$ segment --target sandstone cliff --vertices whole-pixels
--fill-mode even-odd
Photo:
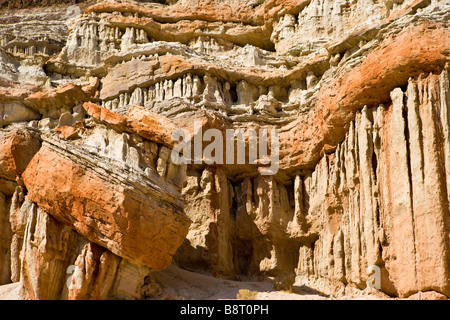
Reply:
[[[45,1],[35,3],[42,7],[0,11],[0,284],[17,283],[22,299],[140,299],[157,297],[161,284],[151,274],[174,263],[189,271],[206,272],[225,279],[272,279],[280,288],[295,290],[306,287],[337,297],[364,290],[369,292],[370,270],[380,270],[379,290],[389,296],[405,298],[426,292],[432,297],[450,297],[450,88],[450,5],[447,1],[427,0],[371,1],[286,0],[244,1],[181,0],[177,1],[84,1],[75,12],[67,9],[72,2],[48,8]],[[194,139],[200,135],[196,123],[201,123],[202,130],[215,129],[225,137],[228,129],[279,132],[279,167],[273,175],[264,175],[265,163],[252,163],[248,154],[240,164],[225,162],[210,164],[207,157],[194,154],[187,165],[174,162],[170,155],[176,146],[171,135],[183,128]],[[242,142],[250,150],[250,136]],[[204,150],[210,143],[200,141]]]

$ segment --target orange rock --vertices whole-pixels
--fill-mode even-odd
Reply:
[[[172,133],[177,127],[164,117],[145,109],[137,106],[132,107],[129,112],[129,116],[123,115],[113,112],[93,103],[85,103],[83,106],[89,115],[96,120],[106,124],[121,132],[132,132],[137,134],[148,140],[166,145],[167,146],[172,147],[174,144],[171,139]]]
[[[440,25],[430,24],[421,24],[407,29],[386,39],[376,48],[368,54],[367,58],[357,67],[343,73],[329,84],[321,89],[318,95],[316,108],[305,117],[300,117],[290,129],[280,133],[280,141],[290,141],[292,136],[299,137],[300,140],[289,146],[286,152],[282,152],[281,156],[286,155],[286,158],[281,160],[281,166],[300,166],[307,167],[317,162],[322,149],[325,151],[343,140],[345,134],[348,130],[348,125],[354,117],[355,112],[367,105],[390,102],[389,94],[396,87],[404,85],[410,77],[416,76],[422,72],[440,71],[448,60],[448,45],[445,40],[450,38],[450,30]]]
[[[310,2],[306,0],[297,1],[293,0],[272,0],[266,1],[255,9],[251,5],[243,3],[239,5],[231,6],[226,3],[222,3],[210,0],[197,0],[185,3],[181,2],[168,7],[157,4],[149,4],[145,7],[130,3],[101,3],[88,7],[84,13],[97,12],[135,12],[158,21],[165,22],[174,22],[182,20],[196,20],[228,22],[234,22],[257,25],[262,25],[267,20],[272,20],[274,15],[279,13],[282,9],[285,13],[292,11],[298,11]]]
[[[162,270],[170,264],[172,256],[183,241],[188,231],[189,221],[183,214],[180,196],[174,188],[166,190],[160,188],[165,183],[157,182],[160,176],[154,176],[151,184],[144,176],[134,177],[131,172],[119,174],[120,168],[110,168],[110,173],[102,173],[95,169],[95,159],[89,159],[89,155],[83,154],[74,155],[75,147],[70,153],[45,143],[33,159],[23,174],[24,183],[28,190],[28,198],[59,221],[74,227],[76,231],[91,241],[107,248],[117,255],[156,270]],[[137,180],[140,186],[136,187]]]
[[[87,88],[85,92],[80,86],[73,84],[69,84],[65,86],[54,91],[46,92],[38,92],[31,95],[27,98],[25,100],[33,104],[37,109],[42,110],[49,110],[55,108],[60,108],[63,106],[74,106],[79,103],[90,100],[89,94],[95,91],[91,88]]]
[[[15,181],[17,176],[23,172],[32,158],[40,148],[41,144],[38,134],[35,133],[29,130],[17,130],[4,134],[2,134],[0,140],[0,179]],[[0,184],[0,190],[8,194],[13,192],[10,187],[6,187],[10,184],[5,182]]]
[[[78,134],[77,129],[71,126],[63,126],[61,127],[57,127],[55,131],[59,133],[61,138],[68,140],[74,139],[78,137]]]
[[[233,42],[241,46],[251,44],[271,51],[274,45],[270,40],[273,24],[280,15],[288,13],[297,14],[311,1],[307,0],[298,1],[292,0],[274,0],[264,1],[261,5],[255,6],[249,2],[240,1],[234,5],[208,0],[197,0],[189,2],[179,2],[170,6],[163,6],[159,4],[149,4],[145,6],[129,3],[100,3],[87,8],[85,13],[95,12],[99,13],[108,12],[131,12],[140,14],[139,18],[131,16],[124,17],[119,15],[109,18],[113,23],[142,25],[152,37],[158,40],[185,42],[198,36],[198,31],[221,26],[225,23],[229,23],[223,33],[217,34],[211,33],[211,37],[216,37]]]

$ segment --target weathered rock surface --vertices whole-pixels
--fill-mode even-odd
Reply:
[[[36,153],[37,153],[41,146],[40,138],[38,133],[32,130],[16,129],[1,131],[0,160],[0,178],[3,182],[1,185],[0,191],[8,195],[12,195],[15,189],[16,177],[20,176],[25,170],[26,167]]]
[[[432,74],[409,80],[406,89],[397,88],[391,91],[392,104],[370,108],[366,107],[357,115],[343,143],[339,144],[335,152],[323,157],[315,169],[303,179],[306,193],[309,199],[309,209],[304,212],[315,221],[320,221],[319,232],[322,236],[316,241],[309,244],[300,254],[298,274],[305,278],[312,275],[316,278],[329,278],[358,286],[365,282],[366,269],[371,265],[380,265],[382,275],[381,290],[392,295],[406,296],[419,291],[433,290],[449,295],[449,250],[448,246],[449,218],[449,202],[447,188],[449,175],[448,158],[448,69],[439,75]]]
[[[188,221],[182,214],[182,203],[176,189],[159,177],[156,170],[148,170],[149,176],[126,171],[110,162],[108,166],[92,170],[99,158],[92,158],[72,146],[45,141],[43,146],[30,163],[23,175],[24,182],[28,192],[27,197],[41,208],[59,220],[73,226],[77,232],[94,242],[104,246],[115,254],[157,270],[162,269],[170,263],[171,257],[184,239]],[[70,152],[61,150],[70,148]]]
[[[142,299],[156,297],[161,290],[150,273],[166,268],[172,261],[187,270],[213,273],[216,277],[238,280],[243,278],[272,279],[279,288],[292,290],[307,287],[336,297],[369,289],[372,270],[380,270],[379,291],[390,296],[413,299],[450,297],[450,122],[449,118],[450,4],[438,0],[359,1],[293,0],[239,1],[235,0],[125,1],[84,1],[77,12],[68,12],[68,3],[49,8],[14,10],[25,2],[7,2],[11,9],[0,12],[0,284],[16,283],[22,299]],[[227,130],[278,130],[279,144],[268,145],[271,152],[279,145],[279,164],[274,174],[264,175],[264,161],[250,163],[250,154],[243,155],[244,163],[211,163],[205,154],[184,155],[192,162],[179,165],[170,156],[177,144],[171,134],[185,128],[193,150],[214,145],[228,151],[226,143],[202,137],[207,128],[226,138]],[[246,150],[263,137],[242,138]],[[33,4],[47,6],[45,0]]]

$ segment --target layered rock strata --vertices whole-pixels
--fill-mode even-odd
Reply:
[[[151,271],[163,269],[171,263],[172,256],[185,238],[190,222],[184,215],[180,189],[187,167],[175,164],[166,156],[170,153],[172,143],[167,137],[175,126],[170,127],[167,119],[160,122],[160,117],[138,108],[129,116],[113,114],[99,106],[86,103],[83,110],[92,117],[88,125],[84,119],[71,126],[59,124],[55,131],[44,134],[37,129],[19,125],[5,135],[2,147],[1,174],[5,182],[2,186],[2,246],[2,283],[21,282],[20,296],[25,299],[75,299],[140,298],[154,294],[154,285],[151,280]]]
[[[300,1],[212,1],[183,0],[150,2],[128,1],[98,1],[71,21],[55,18],[46,9],[49,40],[39,39],[45,24],[25,21],[15,25],[11,23],[27,14],[32,21],[37,11],[7,12],[0,15],[2,38],[0,54],[0,230],[0,283],[20,282],[22,299],[66,299],[149,298],[159,292],[150,272],[163,269],[172,261],[186,269],[232,279],[273,279],[281,288],[295,290],[306,286],[330,295],[340,296],[369,288],[370,270],[380,270],[380,291],[394,297],[450,295],[450,137],[449,116],[450,6],[446,1],[422,0],[378,1],[367,0],[349,1],[304,0]],[[205,149],[210,143],[202,135],[209,128],[226,136],[227,129],[279,131],[279,164],[274,175],[262,175],[263,162],[250,163],[248,154],[243,163],[209,163],[205,155],[191,154],[189,164],[175,164],[170,156],[177,143],[170,138],[177,129],[185,129]],[[242,140],[249,151],[251,137]]]

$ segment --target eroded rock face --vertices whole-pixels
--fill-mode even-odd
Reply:
[[[77,232],[94,242],[104,246],[115,254],[157,270],[161,270],[170,263],[171,257],[183,240],[189,223],[182,213],[182,203],[179,198],[181,194],[173,187],[160,178],[155,170],[148,170],[149,176],[124,171],[121,167],[116,167],[111,163],[98,171],[91,169],[99,159],[89,157],[78,150],[73,147],[70,153],[63,152],[59,149],[68,149],[68,145],[46,142],[30,163],[23,175],[24,182],[28,192],[27,197],[56,218],[74,227]]]
[[[397,88],[391,91],[392,104],[369,108],[365,106],[350,125],[350,130],[343,143],[339,144],[335,152],[323,157],[317,166],[303,181],[309,200],[309,209],[304,211],[306,215],[312,215],[313,220],[322,222],[319,227],[322,237],[306,246],[305,253],[301,252],[298,273],[303,277],[313,275],[317,278],[328,278],[358,285],[365,280],[365,270],[371,265],[380,265],[382,277],[381,289],[389,294],[404,296],[428,288],[448,295],[449,286],[448,275],[449,251],[448,247],[449,213],[447,186],[449,176],[448,157],[448,71],[444,70],[440,75],[431,74],[415,80],[410,79],[406,89]],[[401,274],[411,274],[404,278]],[[311,268],[303,267],[309,265],[315,266]]]
[[[0,14],[1,44],[0,65],[0,283],[20,282],[22,299],[148,299],[159,292],[150,272],[163,269],[173,261],[183,268],[230,279],[271,277],[283,289],[307,286],[335,297],[370,287],[370,270],[380,270],[379,290],[393,297],[450,297],[450,226],[449,27],[449,3],[434,0],[358,1],[220,1],[182,0],[178,1],[103,1],[80,4],[81,14],[67,24],[65,5],[55,9],[8,11]],[[190,164],[175,163],[170,154],[177,144],[171,134],[182,128],[192,139],[192,151],[199,133],[198,123],[225,137],[227,130],[279,130],[279,163],[274,175],[262,175],[263,163],[251,164],[249,154],[243,163],[211,163],[205,155],[190,154]],[[35,21],[47,16],[47,36],[42,38],[43,24]],[[200,139],[200,147],[207,148],[211,140]],[[250,149],[250,137],[243,140],[246,150]]]
[[[14,194],[16,177],[20,176],[24,172],[26,167],[33,157],[41,147],[41,143],[39,135],[36,131],[27,129],[15,129],[2,131],[0,159],[0,178],[3,182],[0,191],[6,194],[10,195]]]

